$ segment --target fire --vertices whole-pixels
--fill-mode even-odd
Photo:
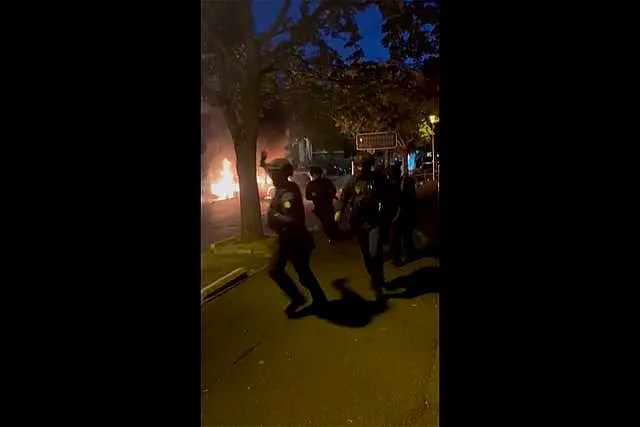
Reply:
[[[258,171],[257,174],[257,181],[259,186],[267,188],[273,186],[273,182],[271,178],[267,175]]]
[[[220,179],[210,184],[210,192],[215,197],[215,201],[228,200],[237,197],[239,193],[239,185],[231,167],[231,163],[226,157],[223,161],[222,168],[220,172]],[[269,194],[269,190],[273,187],[273,183],[270,177],[259,169],[257,172],[257,183],[261,197],[267,198]]]
[[[227,200],[235,197],[239,190],[239,185],[236,181],[231,166],[231,162],[225,158],[222,165],[222,169],[220,173],[221,178],[218,181],[211,183],[210,188],[212,195],[216,196],[217,200]]]

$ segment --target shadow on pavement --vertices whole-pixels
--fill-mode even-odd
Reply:
[[[332,282],[332,286],[339,290],[341,294],[341,299],[328,301],[322,309],[311,306],[299,311],[293,318],[301,318],[313,314],[320,318],[341,326],[352,327],[354,328],[367,326],[374,316],[383,313],[387,308],[386,301],[367,301],[355,292],[347,287],[347,279],[339,279]]]
[[[438,267],[429,266],[421,268],[408,275],[399,277],[388,283],[385,287],[386,290],[393,291],[404,289],[399,293],[387,294],[387,299],[392,299],[396,298],[403,299],[412,299],[427,294],[440,292],[441,286],[441,275]]]
[[[337,325],[355,328],[367,326],[375,316],[384,313],[388,308],[386,300],[393,299],[412,299],[427,294],[440,292],[441,286],[441,275],[438,267],[423,267],[410,274],[399,277],[387,283],[385,290],[390,291],[382,301],[367,301],[347,286],[347,279],[336,279],[332,284],[341,294],[341,298],[337,300],[330,300],[322,309],[312,306],[306,307],[291,318],[299,319],[310,315],[314,315]]]
[[[427,244],[421,248],[417,248],[415,251],[414,257],[400,263],[400,267],[406,265],[423,258],[430,258],[439,259],[439,246],[432,244]],[[385,252],[384,257],[385,262],[390,262],[394,259],[392,251],[387,251],[389,252]]]

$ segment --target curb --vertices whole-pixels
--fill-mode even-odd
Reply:
[[[222,239],[214,242],[209,245],[209,250],[213,251],[214,254],[219,255],[234,255],[261,254],[262,251],[257,251],[253,249],[235,248],[228,249],[220,248],[218,246],[232,241],[240,238],[240,236],[233,236],[228,238]],[[264,238],[272,238],[276,234],[272,233],[264,233]]]
[[[201,304],[207,300],[222,293],[231,287],[237,285],[248,277],[248,271],[244,268],[238,268],[216,280],[202,289],[201,290]]]
[[[201,290],[201,305],[203,305],[216,297],[221,295],[238,285],[248,278],[253,276],[268,268],[268,263],[255,269],[238,268],[227,274],[219,278]]]
[[[238,238],[240,236],[233,236],[228,238],[227,238],[216,241],[210,244],[209,248],[215,251],[215,246],[221,244],[226,243]]]
[[[213,255],[218,255],[222,256],[229,255],[252,255],[256,257],[269,257],[272,251],[268,250],[248,248],[230,248],[226,249],[213,249]]]

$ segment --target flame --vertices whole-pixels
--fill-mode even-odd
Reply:
[[[239,193],[239,185],[231,167],[231,163],[226,157],[223,161],[222,168],[220,172],[220,179],[210,184],[210,192],[215,197],[215,201],[228,200],[237,197]],[[270,188],[273,187],[273,183],[270,177],[259,169],[257,172],[257,181],[258,187],[268,194]]]
[[[231,167],[231,163],[227,158],[223,159],[222,169],[220,173],[221,178],[218,181],[211,183],[210,188],[212,195],[216,196],[217,200],[227,200],[235,197],[239,190],[239,185],[236,181]]]
[[[260,187],[264,187],[269,188],[269,187],[273,186],[273,184],[272,180],[266,173],[262,172],[259,170],[257,173],[257,182]]]

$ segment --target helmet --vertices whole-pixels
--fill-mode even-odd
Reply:
[[[267,169],[271,170],[276,171],[282,170],[288,168],[293,168],[293,167],[290,161],[284,158],[278,158],[273,160],[265,165]]]
[[[286,178],[285,179],[293,175],[293,166],[289,160],[283,158],[279,158],[263,165],[268,173],[273,178],[275,176]]]
[[[365,152],[358,152],[354,158],[354,162],[356,166],[372,166],[375,160],[374,157],[369,154]]]

